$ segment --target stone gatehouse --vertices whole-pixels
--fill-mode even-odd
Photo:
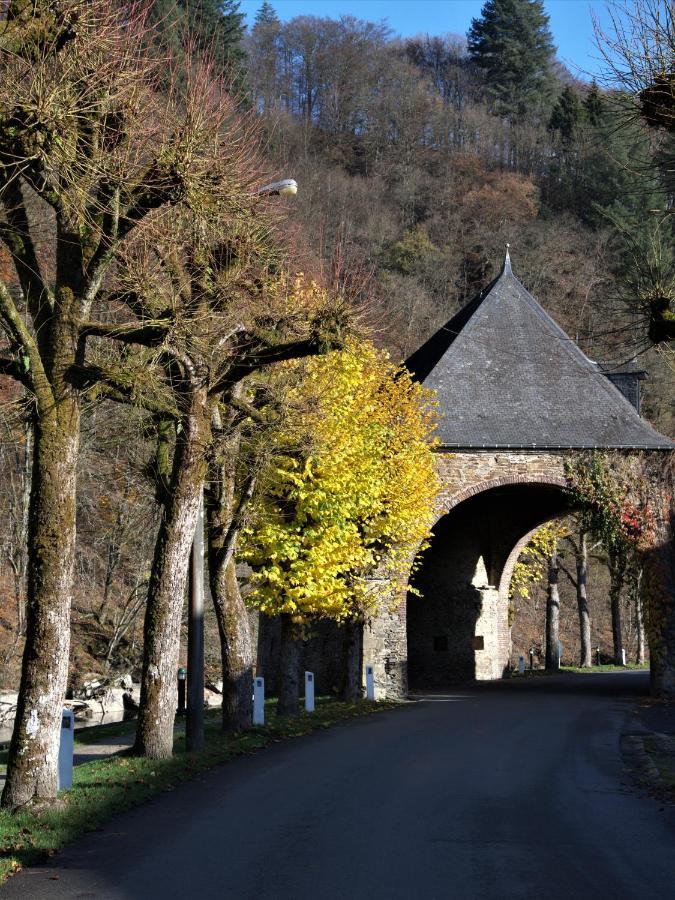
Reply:
[[[412,690],[436,690],[458,681],[500,679],[510,662],[509,583],[519,553],[539,526],[570,511],[564,463],[583,450],[607,449],[670,453],[675,445],[639,417],[639,380],[645,374],[626,367],[602,366],[590,360],[555,323],[513,274],[508,252],[500,275],[410,357],[406,364],[413,374],[436,392],[439,406],[438,466],[442,487],[432,541],[411,581],[422,595],[411,594],[370,620],[363,630],[363,661],[374,666],[377,695],[400,697]]]
[[[570,511],[564,462],[589,449],[609,449],[661,454],[672,453],[673,444],[639,416],[639,383],[644,374],[631,367],[602,366],[590,360],[548,315],[513,274],[508,253],[501,274],[405,362],[414,376],[436,392],[439,416],[437,463],[442,486],[431,543],[411,581],[420,593],[397,598],[364,626],[361,644],[362,665],[373,664],[377,697],[405,697],[409,690],[434,690],[459,681],[501,679],[510,661],[509,582],[517,557],[537,527]],[[338,690],[344,669],[342,634],[335,626],[321,622],[303,649],[302,666],[314,670],[319,691]],[[279,639],[277,622],[263,620],[257,636],[259,674],[264,674],[272,691],[275,687]]]

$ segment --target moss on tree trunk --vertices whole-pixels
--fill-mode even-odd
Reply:
[[[183,418],[176,442],[170,489],[160,525],[151,572],[144,626],[144,647],[139,717],[134,749],[137,754],[156,759],[171,757],[173,748],[173,730],[177,701],[177,670],[180,640],[180,628],[191,547],[197,521],[210,441],[210,428],[206,389],[196,391],[192,397],[187,415]]]
[[[70,616],[76,537],[76,483],[80,422],[77,398],[66,391],[49,409],[42,409],[35,416],[34,428],[35,440],[29,519],[29,556],[26,637],[16,721],[11,743],[2,806],[12,808],[53,800],[57,791],[58,753],[63,703],[67,684],[70,630]]]
[[[362,670],[363,648],[363,621],[359,619],[348,619],[343,626],[343,674],[342,699],[349,701],[362,698]]]
[[[580,667],[592,667],[591,628],[590,617],[587,596],[587,533],[582,532],[576,555],[576,573],[577,577],[576,588],[580,635]]]
[[[279,682],[278,711],[280,715],[297,715],[299,707],[299,643],[297,629],[290,614],[283,614],[280,616],[281,624]]]
[[[220,636],[223,684],[222,719],[223,730],[227,732],[241,731],[251,726],[252,716],[252,680],[253,674],[251,637],[247,611],[239,589],[234,558],[230,558],[224,565],[212,557],[216,556],[209,541],[209,560],[210,584]]]

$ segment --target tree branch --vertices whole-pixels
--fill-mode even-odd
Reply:
[[[125,323],[120,325],[94,322],[85,322],[80,324],[80,337],[85,338],[90,336],[95,337],[104,337],[124,343],[153,347],[161,345],[166,336],[169,329],[169,323],[160,325],[155,322],[151,324]]]
[[[153,397],[137,392],[135,383],[129,384],[118,380],[110,373],[95,365],[74,365],[68,370],[67,379],[71,384],[79,389],[95,388],[98,396],[143,409],[163,417],[178,419],[180,415],[178,408],[167,400],[159,397]]]
[[[270,420],[258,409],[252,404],[237,396],[231,396],[228,400],[229,405],[247,417],[259,424],[268,425]]]
[[[558,566],[566,575],[574,587],[577,588],[577,581],[570,572],[567,568],[562,562],[559,555],[558,557]]]
[[[19,56],[29,62],[34,62],[43,56],[47,51],[58,52],[77,35],[76,25],[78,17],[77,9],[61,9],[60,5],[32,0],[10,0],[7,6],[5,21],[0,24],[0,51]]]
[[[41,334],[52,310],[53,298],[43,278],[30,232],[30,227],[19,179],[14,177],[2,180],[1,189],[2,200],[7,219],[7,223],[0,223],[0,236],[10,252],[37,334]]]
[[[184,180],[174,167],[163,167],[156,161],[146,171],[145,176],[137,187],[132,191],[126,212],[120,216],[118,231],[118,237],[121,242],[149,213],[167,204],[173,205],[177,203],[185,196]]]
[[[247,477],[242,488],[238,504],[225,535],[222,547],[218,550],[218,565],[227,565],[234,554],[238,537],[244,522],[246,511],[254,495],[257,478],[257,473],[250,473]]]
[[[317,355],[325,350],[325,342],[317,337],[313,336],[308,339],[288,342],[273,346],[259,347],[243,354],[230,368],[225,375],[218,379],[209,392],[211,396],[220,393],[240,381],[251,373],[274,363]]]

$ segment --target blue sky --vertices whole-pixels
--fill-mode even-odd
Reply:
[[[270,0],[280,18],[286,20],[298,15],[311,15],[337,17],[342,14],[350,14],[366,20],[377,21],[386,20],[393,31],[403,36],[425,33],[441,35],[450,32],[465,34],[472,19],[480,14],[483,0]],[[592,10],[603,22],[607,21],[605,3],[600,0],[545,0],[546,10],[550,17],[550,25],[560,58],[577,77],[588,78],[602,69],[593,41]],[[242,0],[240,9],[246,14],[248,25],[252,23],[262,0]]]

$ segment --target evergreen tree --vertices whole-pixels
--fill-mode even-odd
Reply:
[[[268,0],[264,0],[256,15],[254,27],[257,26],[264,26],[269,25],[278,26],[280,22],[279,18],[271,3],[268,2]]]
[[[548,126],[550,130],[559,132],[563,141],[567,144],[571,143],[575,137],[579,126],[582,122],[584,110],[577,93],[571,86],[565,86],[552,111]]]
[[[251,34],[249,49],[251,64],[249,68],[249,77],[259,112],[268,111],[274,107],[279,94],[279,60],[281,37],[281,23],[271,3],[265,0],[256,15]]]
[[[241,84],[244,54],[241,45],[244,32],[243,15],[239,10],[240,0],[153,0],[152,21],[158,28],[156,41],[164,52],[169,51],[175,58],[183,55],[186,38],[190,39],[197,50],[207,53],[213,60],[217,73],[235,84]]]
[[[583,101],[583,105],[589,124],[596,128],[602,125],[605,113],[605,105],[598,87],[594,79],[590,88]]]
[[[484,77],[486,96],[497,113],[512,118],[519,118],[550,100],[555,84],[552,68],[555,50],[542,0],[486,0],[479,19],[474,19],[468,33],[468,49],[470,58]]]

